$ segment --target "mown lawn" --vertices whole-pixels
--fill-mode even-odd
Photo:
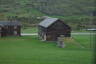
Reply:
[[[85,48],[81,48],[77,46],[74,47],[72,44],[71,47],[69,42],[69,44],[67,43],[65,48],[58,48],[55,43],[56,42],[43,42],[37,39],[39,38],[36,36],[28,36],[16,37],[12,37],[0,38],[0,64],[92,64],[92,59],[93,55],[91,54],[93,54],[90,48],[89,49],[88,39],[86,37],[88,37],[88,34],[85,38],[84,36],[79,36],[81,35],[77,36],[75,34],[74,39],[75,37],[78,42],[79,42],[80,39],[80,43],[83,44],[84,44]],[[83,40],[83,38],[87,39],[88,40]],[[87,46],[88,44],[88,48]]]
[[[38,31],[38,27],[30,27],[26,28],[24,29],[23,27],[22,32],[23,33],[37,33]]]

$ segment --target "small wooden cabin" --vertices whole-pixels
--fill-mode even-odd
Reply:
[[[66,37],[71,37],[71,27],[70,27],[61,20],[57,18],[47,18],[41,22],[38,26],[38,34],[39,38],[45,41],[56,41],[57,39],[60,35],[64,35]]]
[[[21,24],[19,22],[15,21],[0,21],[0,37],[9,36],[21,36]]]

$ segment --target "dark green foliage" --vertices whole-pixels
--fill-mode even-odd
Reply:
[[[80,26],[86,27],[84,29],[88,27],[90,24],[91,17],[95,7],[94,6],[94,1],[92,0],[0,0],[0,20],[17,20],[21,21],[26,27],[26,24],[36,24],[40,22],[42,20],[38,19],[37,18],[37,17],[46,16],[56,17],[61,19],[65,20],[65,23],[68,23],[71,27],[72,25],[72,29],[78,29],[78,21],[80,24],[84,24]],[[95,21],[92,22],[95,23]]]
[[[81,15],[89,15],[89,17],[91,13],[92,14],[94,7],[94,1],[92,0],[0,0],[0,8],[3,8],[1,12],[9,12],[13,13],[11,12],[15,13],[26,12],[26,13],[31,12],[33,8],[34,8],[48,15],[52,15],[65,16]]]

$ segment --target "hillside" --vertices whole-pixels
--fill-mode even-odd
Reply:
[[[39,22],[40,21],[36,18],[39,17],[44,16],[48,16],[60,18],[64,20],[66,20],[64,21],[71,25],[74,25],[75,27],[79,25],[77,24],[84,24],[89,25],[91,16],[94,9],[94,1],[92,0],[0,0],[0,20],[6,20],[10,19],[8,20],[12,19],[15,20],[13,19],[19,20],[25,23],[25,22],[31,24],[29,23],[33,24],[32,23],[34,24],[35,22],[35,24]],[[75,26],[73,22],[75,22],[76,26]]]
[[[33,12],[32,11],[33,8],[38,10],[48,15],[53,15],[66,16],[81,15],[90,15],[93,11],[94,7],[94,3],[93,5],[94,1],[92,0],[0,0],[0,12],[5,12],[18,13],[25,12],[25,13],[29,12]]]
[[[80,15],[90,15],[92,12],[94,7],[92,6],[94,6],[93,2],[95,1],[91,0],[44,0],[40,2],[40,1],[39,0],[36,1],[39,1],[38,3],[31,2],[34,4],[29,3],[31,4],[29,5],[33,5],[33,7],[41,11],[42,12],[43,12],[49,15],[53,15],[66,16]]]

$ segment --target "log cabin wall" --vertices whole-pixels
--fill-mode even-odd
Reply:
[[[17,36],[21,36],[21,26],[17,26],[16,33],[17,31]]]
[[[2,26],[0,26],[0,38],[1,36],[2,30]]]
[[[0,25],[1,28],[0,33],[0,37],[9,36],[21,36],[21,24],[18,24],[18,22],[12,22],[14,23],[8,22],[2,22],[0,23],[5,25],[2,27]]]
[[[5,27],[2,27],[1,33],[1,37],[7,36],[7,32]]]
[[[70,37],[71,35],[70,34],[71,30],[70,32],[70,27],[69,27],[61,21],[59,19],[58,21],[54,23],[50,26],[48,27],[46,32],[47,34],[47,40],[57,40],[58,37],[60,37],[60,35],[64,35],[66,37]]]
[[[39,26],[38,25],[38,29],[39,33],[38,31],[39,37],[41,37],[41,39],[45,39],[44,38],[46,35],[46,40],[49,41],[56,41],[57,39],[60,35],[64,35],[66,37],[71,37],[71,28],[66,24],[62,21],[58,19],[59,20],[57,20],[46,28],[47,27]],[[49,22],[51,22],[50,20]],[[44,22],[45,22],[45,21],[44,20]],[[46,23],[47,23],[47,22],[46,21]],[[41,25],[42,25],[42,24],[41,23]]]
[[[43,26],[38,26],[38,35],[40,39],[44,40],[44,36],[46,33],[46,28],[42,27]]]
[[[14,34],[14,26],[8,26],[8,30],[7,28],[8,32],[9,37],[10,36],[13,36]]]

